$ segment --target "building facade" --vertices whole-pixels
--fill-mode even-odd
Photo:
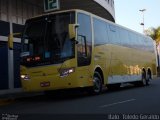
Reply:
[[[16,38],[14,40],[14,49],[12,50],[8,50],[7,42],[8,40],[8,35],[11,33],[21,32],[23,29],[24,24],[27,18],[40,14],[43,12],[43,7],[39,5],[43,3],[43,2],[36,4],[40,1],[38,0],[29,1],[27,0],[0,0],[0,94],[4,94],[13,92],[17,92],[21,91],[21,89],[20,74],[19,76],[20,71],[19,66],[20,68],[20,51],[21,47],[20,43],[20,39]]]
[[[20,42],[21,42],[19,38],[14,38],[14,48],[13,50],[9,50],[7,46],[8,36],[11,33],[21,32],[23,31],[23,27],[25,23],[26,19],[44,13],[44,0],[0,0],[0,94],[5,94],[9,93],[22,92],[20,78],[20,51],[21,47]],[[76,9],[80,9],[88,11],[98,15],[113,22],[115,22],[115,17],[114,0],[83,0],[83,2],[80,0],[59,0],[60,4],[60,9],[58,10]]]

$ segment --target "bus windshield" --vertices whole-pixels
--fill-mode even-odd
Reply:
[[[22,39],[22,51],[21,55],[22,59],[22,65],[31,66],[35,66],[49,64],[57,64],[63,62],[67,59],[70,59],[74,57],[74,43],[73,41],[69,39],[68,30],[68,25],[70,24],[74,24],[75,22],[75,13],[73,12],[69,12],[65,13],[62,13],[49,15],[41,17],[31,19],[27,21],[25,27]]]

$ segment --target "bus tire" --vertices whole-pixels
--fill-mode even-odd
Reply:
[[[146,79],[146,84],[147,86],[151,84],[150,83],[152,79],[151,71],[150,70],[147,72]]]
[[[143,70],[142,75],[141,86],[146,86],[148,83],[146,77],[146,72],[144,71]]]
[[[96,71],[94,72],[93,83],[93,87],[91,88],[91,92],[96,95],[101,93],[102,91],[102,78],[100,74],[98,74],[100,73]]]

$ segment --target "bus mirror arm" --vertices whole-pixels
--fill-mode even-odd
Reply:
[[[11,50],[13,50],[13,34],[10,34],[8,37],[8,48]]]
[[[77,39],[76,41],[75,38],[71,38],[73,39],[70,39],[73,43],[78,44],[79,43]]]
[[[76,40],[75,39],[75,44],[79,44],[80,43]]]
[[[11,50],[13,50],[13,44],[14,40],[13,42],[14,37],[19,36],[21,36],[21,33],[11,33],[10,35],[9,33],[8,40],[8,48]]]
[[[76,36],[76,30],[79,26],[79,24],[69,24],[69,28],[68,26],[69,32],[69,37],[71,40],[75,40]]]

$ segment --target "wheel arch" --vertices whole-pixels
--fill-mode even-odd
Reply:
[[[104,84],[104,75],[101,67],[100,66],[96,66],[94,70],[95,73],[95,71],[99,73],[102,79],[102,84]]]

